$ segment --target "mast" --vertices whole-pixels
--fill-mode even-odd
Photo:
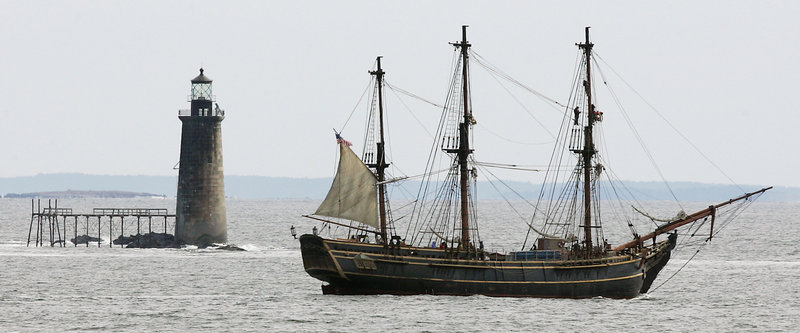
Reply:
[[[592,102],[591,75],[591,56],[593,44],[589,42],[589,27],[585,27],[585,43],[581,43],[577,44],[584,52],[586,64],[586,80],[583,82],[587,98],[588,109],[587,116],[587,125],[584,129],[584,146],[581,152],[583,164],[584,182],[584,227],[586,247],[587,253],[592,253],[592,246],[591,199],[591,179],[592,159],[596,152],[594,148],[592,133],[595,116],[594,106]]]
[[[369,72],[376,77],[376,83],[378,91],[379,127],[379,141],[376,143],[377,147],[377,157],[376,164],[370,166],[375,167],[378,184],[379,216],[380,220],[380,233],[382,241],[387,245],[387,225],[386,221],[387,217],[385,198],[385,185],[382,183],[385,179],[385,169],[389,166],[385,161],[384,138],[383,107],[383,96],[382,89],[384,72],[381,67],[381,60],[382,56],[377,56],[377,70]]]
[[[461,54],[463,62],[462,68],[463,110],[463,121],[459,127],[459,135],[460,139],[458,153],[458,159],[460,175],[461,225],[461,244],[466,248],[470,242],[469,225],[468,184],[469,176],[467,163],[468,157],[471,153],[469,146],[469,126],[471,123],[471,114],[469,110],[468,59],[468,48],[472,45],[467,42],[466,33],[467,25],[462,25],[462,41],[454,45],[461,47]]]

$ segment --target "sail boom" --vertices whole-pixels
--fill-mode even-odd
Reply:
[[[379,235],[380,235],[380,232],[357,227],[353,226],[324,219],[309,215],[302,215],[302,217],[304,217],[315,220],[340,226],[349,228],[360,231],[372,233]]]

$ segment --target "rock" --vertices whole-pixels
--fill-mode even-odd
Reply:
[[[118,239],[113,240],[113,245],[124,245],[128,244],[138,237],[133,235],[129,236],[122,236],[122,235],[117,238]]]
[[[125,245],[126,248],[177,248],[181,245],[177,243],[173,235],[164,233],[148,233],[148,234],[124,236],[120,236],[116,239],[112,241],[114,245]],[[212,245],[200,247],[200,248],[229,251],[246,251],[245,249],[231,244],[210,244]]]
[[[215,244],[215,246],[210,246],[208,247],[214,249],[218,250],[235,251],[246,251],[246,250],[235,245],[229,244]]]
[[[121,236],[114,240],[112,244],[119,245],[126,245],[125,248],[174,248],[179,247],[175,240],[174,236],[170,234],[160,233],[151,233],[146,234],[125,236]]]
[[[81,235],[76,238],[73,238],[69,240],[74,244],[86,244],[90,242],[102,242],[101,238],[94,237],[86,235]]]

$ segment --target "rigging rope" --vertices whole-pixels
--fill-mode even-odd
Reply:
[[[451,169],[447,168],[449,169],[442,169],[435,171],[420,174],[412,176],[405,176],[397,177],[383,181],[384,182],[377,182],[376,185],[393,183],[396,182],[411,179],[423,177],[437,174],[445,171],[449,171]]]
[[[390,84],[384,80],[385,85],[389,88],[389,90],[393,92],[400,102],[418,123],[429,136],[429,137],[433,138],[433,135],[427,128],[424,124],[408,106],[397,94],[398,91],[407,95],[411,97],[416,98],[427,103],[437,107],[444,107],[435,103],[427,101],[418,96],[412,94],[404,90]]]
[[[685,268],[688,264],[700,251],[700,249],[697,249],[695,253],[675,272],[668,278],[656,287],[649,291],[648,294],[655,292],[657,290],[669,281],[675,276],[684,268]]]
[[[556,141],[538,142],[533,143],[527,142],[523,142],[510,139],[507,138],[498,134],[493,131],[489,130],[487,127],[483,126],[479,123],[480,128],[500,139],[509,142],[522,145],[534,146],[539,145],[546,145],[554,143]],[[553,134],[548,131],[548,132],[552,137],[552,135]]]
[[[625,109],[622,105],[617,95],[605,78],[605,76],[596,60],[595,61],[595,67],[599,72],[604,84],[608,89],[615,103],[621,112],[624,119],[633,133],[636,139],[646,154],[648,158],[675,201],[682,210],[684,209],[662,172],[658,166],[652,154],[644,142]]]
[[[741,203],[735,207],[730,209],[730,211],[733,211],[727,219],[719,223],[719,226],[714,234],[715,235],[719,234],[723,229],[730,225],[733,220],[737,217],[747,208],[759,198],[764,192],[752,197],[746,199]],[[717,216],[724,214],[726,213],[721,213]]]
[[[748,198],[741,202],[731,207],[727,210],[723,212],[718,212],[715,216],[720,217],[726,215],[728,216],[724,220],[719,222],[719,226],[711,236],[716,236],[726,227],[730,225],[741,213],[763,194],[763,192],[755,196]],[[710,243],[711,237],[705,239],[702,243],[696,243],[701,245],[692,256],[675,272],[668,278],[650,291],[652,293],[668,282],[693,260],[703,247]],[[702,225],[693,233],[687,237],[689,238],[684,237],[684,241],[680,244],[688,243],[685,240],[694,236]]]
[[[539,126],[553,138],[555,139],[555,135],[537,118],[533,114],[505,85],[497,78],[497,73],[496,73],[484,66],[484,67],[491,76],[511,97]]]
[[[451,105],[454,95],[459,75],[458,66],[456,65],[460,63],[460,52],[455,50],[451,64],[452,79],[449,86],[445,104],[442,109],[438,126],[431,145],[430,150],[426,164],[426,172],[433,170],[438,160],[440,166],[444,159],[438,159],[441,140],[444,136],[445,126],[449,114],[447,105]],[[435,207],[426,208],[426,199],[430,193],[429,190],[432,182],[431,175],[423,177],[422,183],[417,192],[416,202],[412,209],[411,216],[406,231],[406,239],[413,229],[414,233],[411,237],[411,244],[421,244],[423,238],[418,234],[422,230],[420,223],[424,224],[427,217],[431,215],[435,209],[436,202],[431,203]],[[435,202],[438,197],[434,197]]]
[[[544,170],[539,169],[525,168],[521,166],[514,164],[505,164],[486,162],[477,162],[476,160],[475,164],[480,166],[496,168],[515,170],[524,171],[540,172]]]
[[[627,193],[630,199],[634,202],[639,206],[644,206],[637,198],[624,182],[621,181],[612,168],[607,167],[605,173],[614,192],[617,197],[620,198],[620,196],[617,191],[615,184],[619,184]],[[635,238],[638,234],[630,220],[628,223],[628,225]],[[652,223],[658,228],[658,224],[651,220]]]
[[[544,177],[531,220],[531,224],[535,219],[540,205],[545,205],[544,198],[549,194],[550,202],[550,206],[546,207],[547,211],[542,213],[545,215],[545,232],[548,228],[548,222],[551,218],[550,212],[560,203],[557,202],[553,203],[556,197],[556,184],[560,178],[562,162],[566,155],[564,152],[568,141],[566,138],[569,124],[571,121],[569,114],[569,107],[565,107],[561,124],[556,138],[560,138],[564,135],[564,140],[558,139],[555,144],[549,160],[549,165],[556,165],[556,168],[548,168]],[[580,71],[583,58],[579,52],[575,61],[575,70],[572,81],[572,87],[575,89],[570,89],[570,94],[567,101],[577,101],[577,89],[580,78]],[[531,230],[529,229],[526,233],[522,248],[524,249],[527,245]],[[552,180],[552,186],[547,185]]]
[[[366,94],[371,86],[372,86],[372,79],[371,77],[361,96],[358,101],[354,107],[351,111],[347,119],[338,132],[338,133],[342,133],[342,132],[347,125]]]
[[[391,89],[406,95],[410,97],[414,98],[431,105],[440,108],[444,108],[445,106],[431,101],[408,91],[391,84],[384,80],[385,85]]]
[[[374,83],[372,93],[371,103],[369,105],[368,116],[365,120],[365,127],[362,151],[362,160],[369,164],[372,161],[368,161],[363,157],[367,157],[368,152],[372,158],[370,160],[377,157],[377,152],[375,132],[380,130],[376,128],[378,123],[373,120],[377,117],[378,91],[379,89],[377,79],[371,79],[370,83]]]
[[[683,219],[687,216],[686,213],[682,210],[678,212],[676,216],[668,219],[663,219],[654,217],[643,211],[632,205],[631,206],[635,211],[644,216],[654,221],[656,221],[668,223]]]
[[[625,222],[634,238],[638,235],[633,225],[632,220],[624,213],[625,209],[625,205],[623,202],[624,199],[620,196],[615,185],[615,182],[612,178],[610,171],[610,169],[606,168],[606,172],[603,173],[607,179],[606,181],[609,186],[603,186],[602,189],[608,198],[612,198],[612,193],[616,200],[608,200],[605,202],[611,202],[610,206],[611,208],[612,214],[617,215],[617,220]],[[611,190],[609,193],[609,187]]]
[[[550,235],[544,232],[539,230],[534,227],[532,221],[528,222],[514,207],[511,203],[506,197],[497,187],[490,179],[489,183],[495,190],[528,227],[529,227],[528,232],[532,230],[536,233],[542,236],[552,238],[557,238],[557,236]],[[523,201],[532,207],[537,210],[534,204],[526,199],[518,192],[490,171],[488,169],[482,168],[482,170],[492,176],[496,180],[502,184]],[[523,244],[523,251],[525,247],[525,244]],[[476,165],[481,166],[477,162]]]
[[[476,63],[477,63],[489,71],[494,72],[501,77],[518,86],[521,88],[526,90],[538,97],[546,101],[564,108],[566,108],[565,105],[527,86],[501,70],[489,62],[483,57],[479,54],[473,50],[470,50],[470,54],[472,54]],[[555,108],[560,113],[562,113],[560,109]]]
[[[635,89],[618,73],[601,57],[595,52],[595,57],[601,61],[629,88],[653,111],[663,120],[683,139],[700,155],[732,183],[739,188],[740,191],[745,192],[745,190],[739,185],[715,163],[706,155],[675,126],[664,116]]]

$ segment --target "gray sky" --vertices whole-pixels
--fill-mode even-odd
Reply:
[[[460,25],[469,24],[469,39],[477,53],[527,85],[559,101],[566,102],[584,26],[591,26],[596,53],[612,67],[600,67],[668,180],[730,183],[613,74],[612,68],[737,183],[800,186],[800,154],[795,154],[800,113],[795,110],[800,65],[795,64],[800,46],[800,2],[792,1],[589,1],[585,2],[483,1],[244,2],[170,1],[1,1],[0,12],[0,177],[62,172],[125,175],[173,175],[179,152],[180,126],[176,110],[188,108],[189,81],[202,65],[214,82],[214,93],[227,115],[223,123],[225,174],[300,177],[332,177],[336,149],[331,128],[341,128],[367,84],[374,57],[382,54],[388,82],[442,104],[448,85],[453,48],[447,43],[460,39]],[[504,82],[505,86],[527,108],[526,112],[484,68],[472,65],[477,160],[541,166],[547,162],[551,148],[552,139],[533,118],[555,131],[560,120],[559,111]],[[432,132],[441,110],[405,97],[399,100],[390,90],[386,101],[389,114],[391,157],[396,173],[416,174],[423,168],[431,141],[415,116]],[[625,180],[660,180],[609,94],[599,94],[597,104],[605,113],[602,150],[618,177]],[[360,148],[366,108],[362,103],[342,134]],[[539,182],[541,174],[498,172],[502,178]]]

